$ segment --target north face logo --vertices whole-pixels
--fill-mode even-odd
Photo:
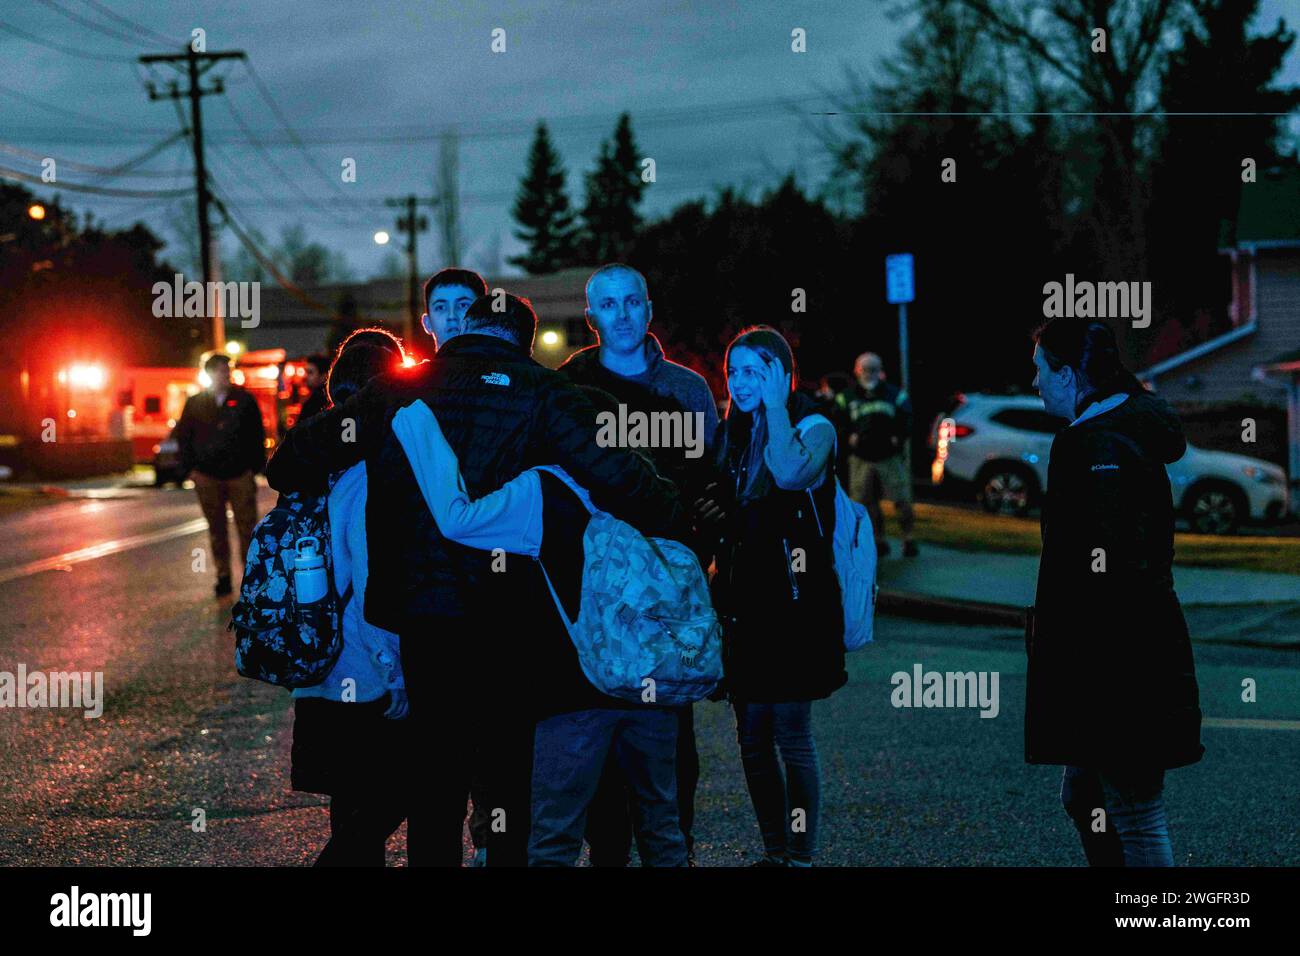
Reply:
[[[485,383],[490,385],[505,386],[510,386],[510,379],[507,374],[500,372],[492,372],[481,376],[481,380]]]

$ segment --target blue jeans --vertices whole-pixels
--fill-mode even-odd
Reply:
[[[817,848],[817,834],[820,806],[820,775],[817,752],[812,734],[810,701],[779,703],[747,703],[736,701],[735,706],[742,763],[766,852],[771,855],[810,864]],[[785,770],[784,775],[777,757],[778,747]]]
[[[591,709],[559,715],[540,722],[536,727],[532,790],[532,824],[528,852],[529,866],[573,866],[580,855],[588,810],[597,788],[607,756],[612,753],[620,766],[630,792],[633,826],[643,866],[687,866],[687,853],[678,817],[675,774],[678,716],[675,710],[627,709]]]
[[[1163,798],[1164,770],[1099,772],[1067,765],[1064,770],[1061,789],[1061,802],[1078,830],[1089,866],[1160,867],[1174,866]],[[1104,829],[1101,816],[1096,810],[1105,810]]]

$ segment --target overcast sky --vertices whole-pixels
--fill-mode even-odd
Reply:
[[[136,190],[159,190],[193,185],[188,144],[176,141],[138,169],[171,174],[101,179],[62,160],[107,168],[137,155],[180,129],[174,103],[148,100],[144,81],[180,79],[167,65],[147,71],[130,62],[138,53],[176,51],[197,26],[206,31],[207,51],[241,49],[306,148],[296,147],[243,64],[221,63],[208,77],[226,77],[226,93],[203,98],[211,175],[241,221],[275,240],[285,225],[302,222],[311,237],[344,254],[359,278],[377,271],[386,252],[371,239],[377,229],[393,230],[393,213],[368,200],[432,192],[441,130],[458,129],[464,261],[481,269],[518,251],[509,212],[536,120],[547,119],[568,169],[571,201],[581,204],[581,177],[621,111],[631,112],[641,154],[655,159],[657,176],[643,208],[650,216],[727,184],[759,189],[793,169],[808,186],[821,184],[826,161],[800,116],[831,105],[820,93],[844,90],[846,69],[866,73],[893,50],[901,31],[884,2],[671,2],[667,0],[578,0],[574,2],[445,2],[434,0],[276,0],[219,3],[190,0],[33,0],[0,5],[0,143],[57,158],[61,179]],[[103,198],[63,194],[73,207],[92,209],[114,226],[140,219],[173,242],[176,200]],[[435,231],[421,235],[421,269],[442,265]],[[40,160],[0,151],[0,165],[32,171]],[[1264,0],[1262,14],[1269,25],[1294,2]],[[807,54],[791,53],[791,29],[807,29]],[[356,159],[357,182],[341,182],[341,160]],[[1293,49],[1285,79],[1300,84],[1300,56]],[[493,29],[505,30],[505,53],[491,52]],[[240,121],[264,144],[265,152],[247,143]],[[13,29],[67,49],[55,50],[14,34]],[[113,37],[64,15],[60,10],[103,26]],[[140,26],[119,23],[104,11],[115,12]],[[223,246],[233,252],[236,240],[226,231]]]

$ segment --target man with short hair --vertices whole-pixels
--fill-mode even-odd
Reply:
[[[421,318],[422,328],[435,339],[435,349],[440,348],[450,339],[464,330],[464,316],[471,304],[480,297],[488,294],[487,282],[478,273],[457,267],[450,267],[441,270],[426,280],[423,289],[426,311]]]
[[[914,557],[920,552],[912,537],[914,525],[913,494],[909,451],[913,410],[907,394],[886,380],[882,361],[876,353],[864,352],[855,362],[856,385],[835,397],[837,428],[846,438],[844,452],[848,465],[848,495],[865,505],[871,518],[878,554],[883,557],[889,553],[880,501],[883,496],[894,503],[899,519],[905,557]]]
[[[257,518],[255,474],[265,467],[265,432],[260,409],[250,393],[231,382],[230,359],[218,352],[207,359],[203,367],[210,381],[209,388],[188,398],[174,432],[182,468],[194,481],[199,502],[208,525],[210,545],[217,574],[215,593],[218,598],[232,594],[230,545],[226,512],[228,503],[233,512],[242,554],[246,554]]]
[[[684,500],[694,501],[714,476],[711,451],[718,424],[717,406],[706,380],[695,371],[669,360],[656,336],[648,331],[654,314],[644,276],[630,265],[614,263],[597,268],[586,284],[586,321],[598,337],[598,344],[575,352],[559,369],[577,383],[606,391],[630,413],[691,415],[702,427],[703,455],[685,448],[659,447],[646,448],[659,472],[676,484]],[[630,859],[632,829],[626,776],[612,750],[588,815],[586,834],[594,866],[626,866]],[[678,814],[689,857],[693,863],[694,800],[699,776],[699,758],[694,733],[693,706],[680,707],[676,748],[676,775]]]
[[[478,748],[491,820],[487,866],[525,865],[527,859],[534,726],[537,709],[573,692],[573,710],[586,707],[576,655],[535,562],[467,548],[443,537],[425,502],[392,421],[398,410],[418,400],[429,406],[457,457],[470,495],[481,497],[534,465],[558,464],[589,492],[595,504],[650,535],[683,538],[686,514],[674,489],[634,452],[597,446],[596,410],[576,385],[530,358],[537,318],[526,299],[482,296],[464,313],[464,329],[439,348],[436,360],[378,379],[356,396],[289,432],[267,469],[271,487],[284,491],[319,488],[329,474],[365,458],[372,488],[366,505],[370,572],[364,613],[368,622],[400,634],[403,666],[416,733],[424,742],[415,760],[417,802],[410,811],[408,845],[412,864],[459,866],[465,805]],[[547,676],[556,667],[573,679],[562,686]]]

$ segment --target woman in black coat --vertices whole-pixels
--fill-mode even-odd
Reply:
[[[794,393],[795,361],[788,345],[775,329],[759,327],[742,332],[728,347],[725,361],[730,403],[719,433],[718,460],[729,504],[713,582],[715,604],[722,621],[724,641],[724,683],[735,707],[742,762],[766,851],[762,865],[810,866],[815,852],[820,798],[820,774],[811,725],[811,701],[827,697],[845,683],[842,604],[831,552],[834,517],[834,429],[807,397]]]
[[[1043,547],[1036,596],[1027,634],[1026,761],[1065,765],[1061,799],[1080,833],[1090,865],[1172,866],[1163,795],[1164,772],[1201,759],[1199,693],[1188,632],[1172,581],[1174,507],[1165,466],[1183,456],[1186,446],[1177,416],[1121,366],[1113,333],[1104,324],[1057,318],[1035,333],[1036,384],[1048,412],[1071,421],[1053,440],[1042,518]]]

